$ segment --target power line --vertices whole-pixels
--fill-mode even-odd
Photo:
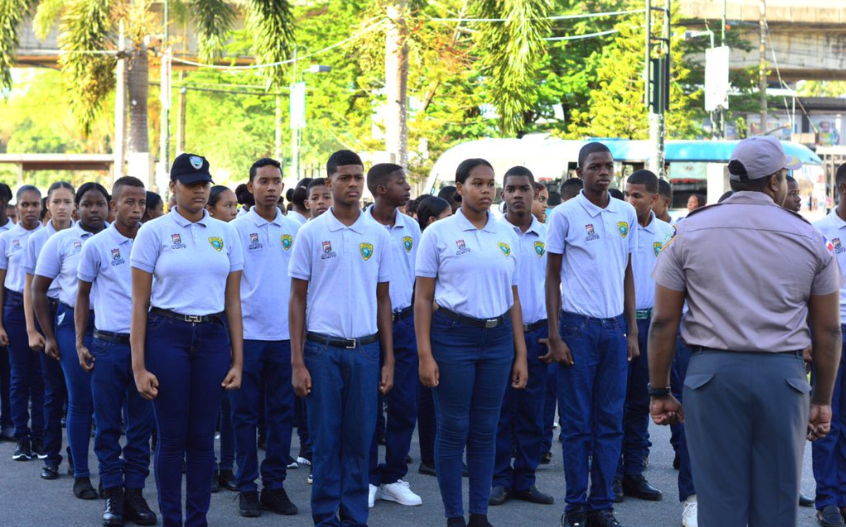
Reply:
[[[437,22],[484,22],[488,23],[499,22],[504,22],[528,20],[563,20],[591,18],[646,13],[644,8],[639,10],[617,11],[611,12],[593,13],[589,13],[574,15],[560,15],[544,17],[516,18],[430,18],[430,21]]]
[[[553,37],[545,38],[542,40],[549,41],[563,41],[578,40],[608,35],[618,33],[619,29],[610,30],[599,32],[582,35],[569,36],[563,37]]]

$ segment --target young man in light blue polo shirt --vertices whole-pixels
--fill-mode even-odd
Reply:
[[[367,173],[367,185],[376,203],[365,212],[367,216],[385,227],[391,238],[392,265],[390,294],[393,313],[393,334],[395,365],[394,387],[386,398],[388,407],[385,433],[386,445],[385,464],[378,465],[378,437],[375,430],[370,454],[370,481],[369,506],[373,506],[376,499],[388,500],[407,506],[422,505],[422,499],[410,489],[408,482],[403,480],[408,470],[405,459],[409,452],[417,417],[418,377],[418,363],[413,314],[412,298],[415,276],[415,261],[421,233],[418,223],[408,216],[399,212],[409,202],[411,189],[402,166],[384,163],[375,165]]]
[[[334,204],[331,210],[300,228],[289,267],[292,281],[289,314],[294,388],[297,394],[306,399],[309,433],[312,442],[314,483],[311,500],[312,513],[315,526],[366,525],[368,516],[368,457],[376,421],[377,389],[384,395],[392,388],[394,364],[391,302],[388,283],[391,278],[391,238],[386,230],[362,212],[359,204],[364,186],[364,167],[358,155],[343,149],[333,154],[327,163],[328,187],[332,191]],[[380,372],[380,344],[383,365]]]
[[[575,198],[555,208],[551,216],[546,246],[548,256],[545,291],[549,325],[550,358],[559,363],[559,405],[561,409],[566,487],[565,527],[615,527],[619,525],[614,515],[612,484],[619,460],[622,437],[622,417],[626,391],[627,363],[639,355],[634,284],[631,257],[637,246],[637,217],[633,206],[610,196],[608,190],[614,175],[614,161],[608,147],[595,142],[586,144],[580,151],[578,173],[584,181],[584,190]],[[560,313],[560,327],[554,315]],[[588,477],[592,485],[588,496]]]
[[[136,389],[132,373],[129,335],[131,316],[132,286],[129,259],[133,243],[146,207],[146,193],[143,183],[137,178],[126,176],[116,180],[112,190],[111,208],[116,212],[115,222],[84,244],[78,267],[78,285],[75,309],[76,346],[80,364],[85,371],[90,373],[96,428],[94,447],[99,463],[99,471],[106,498],[102,525],[118,527],[131,520],[139,525],[154,525],[158,519],[142,496],[150,464],[150,441],[153,425],[152,403],[141,396]],[[89,311],[93,308],[97,315],[90,351],[85,344],[85,336],[89,321]],[[126,444],[120,448],[121,425],[125,425]]]
[[[674,235],[673,227],[657,218],[651,208],[662,198],[659,194],[659,178],[649,170],[638,170],[627,179],[625,193],[627,202],[634,207],[637,214],[637,246],[632,255],[632,267],[635,285],[640,356],[631,360],[628,373],[627,391],[623,424],[624,435],[621,458],[614,484],[615,501],[622,501],[624,495],[655,502],[662,498],[662,493],[650,485],[643,475],[649,453],[648,443],[649,400],[648,389],[649,375],[647,357],[647,339],[654,300],[655,284],[650,275],[662,246]]]
[[[241,294],[244,329],[244,361],[241,388],[231,394],[233,422],[236,437],[237,483],[240,494],[239,513],[247,517],[260,516],[261,508],[285,515],[297,514],[298,509],[290,500],[283,486],[286,477],[287,461],[291,443],[294,396],[291,380],[291,359],[287,312],[291,282],[286,273],[300,224],[282,215],[276,205],[284,187],[280,162],[264,157],[250,167],[248,188],[255,199],[255,205],[245,214],[230,223],[238,232],[244,254],[244,268],[241,280]],[[265,458],[259,468],[257,453],[257,429],[262,407],[267,437]],[[260,471],[263,487],[260,500],[256,483]]]
[[[544,279],[547,259],[545,245],[547,234],[546,226],[532,214],[535,193],[534,176],[526,167],[518,166],[510,169],[504,174],[502,195],[507,207],[507,213],[499,222],[514,231],[518,243],[514,249],[518,256],[516,271],[522,311],[528,370],[528,381],[524,389],[519,390],[509,385],[506,390],[498,423],[495,460],[490,505],[500,505],[512,498],[538,504],[554,504],[554,497],[540,491],[535,484],[535,472],[541,460],[544,424],[543,417],[548,365],[540,358],[547,355],[548,322],[544,297]]]

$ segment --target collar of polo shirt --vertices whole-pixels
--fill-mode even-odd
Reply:
[[[461,208],[458,208],[454,215],[458,224],[460,229],[464,231],[473,231],[478,230],[465,216]],[[488,232],[494,232],[495,230],[496,219],[489,210],[487,213],[487,223],[481,230]]]
[[[392,228],[405,228],[404,220],[401,216],[400,210],[399,212],[398,208],[395,212],[394,220],[394,224]],[[379,223],[373,216],[372,212],[375,205],[371,204],[372,205],[368,206],[365,212],[370,216],[370,218]],[[385,225],[385,227],[391,227],[386,225]]]
[[[775,203],[771,197],[763,192],[749,191],[738,191],[740,192],[735,192],[722,203],[725,204],[737,203],[757,205],[774,205]]]
[[[175,206],[171,214],[174,221],[181,227],[186,227],[194,223],[178,213],[177,208]],[[207,211],[204,207],[203,212],[203,217],[195,223],[207,226],[207,222],[210,217],[208,210]]]
[[[650,211],[651,219],[649,223],[648,223],[646,227],[640,227],[643,229],[648,232],[652,233],[656,232],[656,224],[657,218],[654,212]]]
[[[322,215],[318,219],[328,215],[327,220],[329,224],[329,228],[330,232],[336,232],[348,228],[358,234],[363,234],[365,230],[364,227],[364,222],[369,221],[375,221],[367,218],[364,212],[360,213],[358,218],[354,224],[350,226],[345,225],[338,220],[335,216],[333,206],[328,211]]]
[[[268,221],[262,217],[255,211],[255,207],[252,207],[247,214],[259,228],[269,223],[272,223],[280,227],[282,223],[281,219],[282,215],[277,206],[277,213],[275,217],[272,221]]]
[[[532,221],[530,225],[525,234],[532,233],[536,234],[540,237],[543,233],[541,231],[542,229],[541,224],[533,214],[532,216]],[[505,221],[515,229],[515,232],[519,234],[521,231],[520,227],[513,224],[507,219],[507,216],[503,216],[504,221]]]
[[[131,241],[131,239],[126,237],[119,232],[115,225],[116,221],[107,228],[116,243],[120,245],[125,243]]]
[[[619,212],[619,205],[618,200],[609,195],[609,203],[607,207],[603,208],[599,207],[594,204],[584,195],[583,189],[577,197],[577,200],[590,216],[594,217],[603,212],[615,213]]]

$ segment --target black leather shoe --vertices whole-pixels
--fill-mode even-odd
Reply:
[[[477,514],[470,514],[468,525],[468,527],[493,527],[487,519],[487,515]]]
[[[554,504],[554,497],[539,491],[536,485],[532,485],[529,489],[518,491],[513,491],[511,496],[515,499],[537,504]]]
[[[622,486],[624,495],[647,501],[660,501],[662,498],[662,492],[650,485],[643,475],[638,476],[625,476],[622,481]]]
[[[49,465],[45,465],[42,470],[40,477],[46,480],[56,480],[59,476],[58,467],[53,466]]]
[[[578,509],[567,513],[565,513],[561,521],[562,527],[587,527],[587,514],[582,509]]]
[[[261,514],[261,510],[258,497],[258,492],[242,492],[239,496],[239,515],[246,517],[259,517]]]
[[[811,507],[814,505],[815,501],[814,499],[804,494],[800,493],[799,498],[799,505],[802,507]]]
[[[466,527],[467,525],[465,520],[463,516],[453,517],[447,519],[447,527]]]
[[[220,490],[220,475],[219,473],[216,469],[213,473],[213,476],[211,484],[211,493],[218,493]]]
[[[435,465],[433,460],[431,461],[421,460],[418,470],[419,473],[423,475],[436,476],[436,472]]]
[[[590,527],[621,527],[621,524],[616,519],[613,512],[613,509],[604,509],[602,510],[588,512],[588,523]]]
[[[546,465],[551,463],[552,456],[552,452],[547,452],[543,453],[540,460],[540,464]]]
[[[236,479],[235,475],[232,470],[224,470],[220,472],[218,480],[219,482],[219,487],[230,491],[237,492],[237,486]]]
[[[105,507],[102,520],[102,525],[109,527],[115,526],[119,527],[124,525],[124,495],[122,487],[114,487],[104,491],[106,496]]]
[[[614,498],[615,503],[622,503],[624,499],[624,494],[622,484],[622,479],[618,477],[615,477],[612,484],[612,491]]]
[[[92,485],[88,477],[76,478],[73,487],[73,493],[77,498],[85,500],[93,500],[98,498],[98,494]]]
[[[261,493],[260,502],[261,509],[269,510],[282,515],[297,515],[298,509],[290,500],[284,489],[263,489]]]
[[[817,511],[817,522],[822,527],[844,527],[844,520],[839,508],[833,505],[829,505],[820,510]]]
[[[142,489],[131,489],[127,488],[124,492],[124,518],[129,521],[133,521],[136,525],[147,526],[157,525],[157,516],[151,509],[143,496]]]
[[[496,486],[492,488],[489,499],[489,506],[496,506],[501,505],[510,499],[511,495],[511,491],[502,486]]]

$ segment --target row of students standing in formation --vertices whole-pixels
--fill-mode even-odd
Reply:
[[[73,226],[57,204],[51,224],[61,234],[48,235],[30,271],[14,261],[17,246],[29,247],[39,234],[37,189],[24,187],[17,193],[21,220],[14,235],[0,235],[0,266],[7,269],[4,324],[25,331],[9,341],[46,350],[42,356],[61,366],[69,397],[68,432],[77,496],[95,497],[86,463],[92,411],[98,422],[95,447],[106,497],[105,524],[156,521],[141,494],[147,474],[150,430],[158,430],[154,465],[163,525],[204,525],[215,468],[213,441],[225,391],[228,395],[238,471],[233,476],[242,516],[258,516],[264,508],[283,514],[298,513],[284,489],[294,413],[304,414],[313,466],[312,513],[315,525],[367,525],[368,510],[378,498],[415,506],[423,502],[405,481],[407,457],[419,406],[422,461],[430,449],[448,525],[488,526],[487,509],[511,498],[550,505],[554,500],[535,486],[534,472],[550,447],[543,409],[549,388],[558,392],[567,488],[564,525],[618,526],[612,510],[621,493],[649,500],[662,497],[644,478],[648,408],[643,347],[651,304],[649,269],[672,229],[651,211],[664,202],[656,175],[642,170],[628,178],[629,204],[609,197],[614,165],[608,148],[593,142],[580,151],[578,170],[584,189],[564,188],[574,197],[556,209],[544,225],[532,214],[536,190],[531,172],[519,166],[507,172],[502,186],[508,213],[499,221],[490,211],[497,189],[492,165],[480,159],[465,160],[457,170],[454,214],[449,202],[431,196],[417,204],[417,222],[398,211],[409,203],[410,189],[401,166],[380,163],[365,173],[361,159],[351,151],[336,151],[327,162],[327,177],[307,184],[304,201],[293,199],[296,215],[284,216],[278,208],[283,188],[279,162],[262,158],[250,168],[248,189],[256,203],[245,213],[237,213],[230,190],[214,187],[207,159],[193,154],[179,155],[170,171],[173,212],[140,225],[146,197],[138,179],[116,180],[111,197],[97,184],[51,188],[47,199],[76,203],[81,220]],[[376,420],[380,393],[387,401],[386,462],[378,460]],[[263,419],[268,453],[259,468],[255,440]],[[465,517],[460,480],[465,471],[470,478],[469,521]],[[360,202],[365,183],[376,203],[362,213]],[[125,446],[118,445],[123,403],[127,405]],[[187,484],[184,516],[181,500],[183,459]],[[105,223],[109,200],[117,215],[111,225]],[[51,464],[57,470],[61,435]],[[222,458],[219,471],[232,470]]]

